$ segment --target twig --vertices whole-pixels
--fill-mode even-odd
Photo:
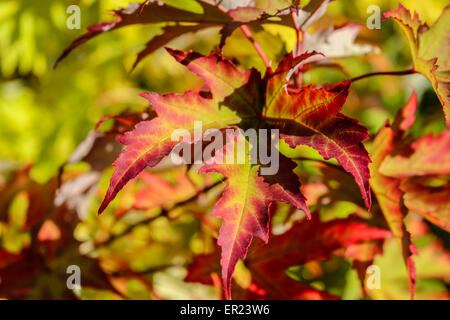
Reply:
[[[380,75],[390,75],[395,76],[413,74],[417,72],[413,69],[408,69],[410,70],[398,71],[393,71],[379,72],[375,72],[364,74],[360,76],[350,79],[351,82],[354,82],[368,77]]]
[[[264,53],[258,42],[254,39],[250,31],[246,25],[244,25],[240,26],[241,29],[245,35],[253,45],[255,49],[263,61],[267,69],[267,72],[270,74],[274,73],[273,72],[272,67],[271,69],[270,63]]]
[[[300,88],[304,87],[303,86],[303,64],[300,64],[298,68],[298,83]],[[303,30],[301,30],[302,37],[301,42],[301,47],[299,55],[303,54],[305,50],[305,31]]]
[[[90,253],[101,247],[104,247],[110,244],[117,239],[122,237],[126,235],[132,231],[136,227],[141,225],[145,225],[158,218],[164,216],[168,216],[169,211],[187,204],[197,199],[199,195],[210,190],[218,185],[224,181],[220,180],[211,185],[200,190],[195,195],[190,198],[180,202],[176,203],[172,208],[168,209],[162,209],[161,214],[147,218],[127,227],[121,233],[113,235],[104,242],[98,245],[92,249],[89,253]]]
[[[298,26],[297,25],[294,15],[294,9],[291,9],[291,16],[292,20],[296,33],[296,54],[298,55],[302,54],[300,52],[300,32],[301,32]],[[303,41],[303,38],[302,39]]]

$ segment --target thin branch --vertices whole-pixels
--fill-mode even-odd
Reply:
[[[300,55],[300,32],[301,32],[299,27],[296,22],[294,14],[295,10],[294,8],[291,8],[291,17],[296,33],[296,54],[299,55]],[[298,7],[297,10],[297,15],[298,13]]]
[[[300,64],[298,68],[298,83],[300,88],[304,87],[303,86],[303,64]],[[305,31],[303,30],[301,30],[301,36],[302,34],[301,43],[300,51],[299,55],[303,54],[305,50]]]
[[[393,71],[379,72],[375,72],[364,74],[360,76],[350,79],[351,82],[354,82],[368,77],[380,75],[389,75],[396,76],[412,74],[416,73],[417,72],[413,69],[407,69],[409,70],[399,71]]]
[[[254,39],[250,31],[246,25],[244,25],[240,26],[241,29],[245,35],[253,45],[255,49],[263,61],[267,69],[267,72],[270,74],[274,73],[273,72],[272,67],[271,69],[270,63],[264,53],[258,42]]]
[[[161,214],[147,218],[140,221],[135,224],[130,225],[121,232],[121,233],[113,235],[105,241],[101,243],[96,245],[89,253],[94,251],[101,247],[104,247],[110,244],[114,241],[130,233],[135,227],[147,224],[158,218],[165,216],[167,217],[169,212],[177,208],[190,203],[196,200],[199,195],[212,189],[223,182],[225,180],[220,180],[211,185],[197,191],[199,192],[192,197],[177,203],[173,207],[169,209],[162,209]]]

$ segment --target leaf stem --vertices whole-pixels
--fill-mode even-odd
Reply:
[[[390,75],[395,76],[406,75],[415,73],[417,72],[413,69],[407,69],[409,70],[397,71],[391,71],[379,72],[375,72],[364,74],[354,78],[351,78],[350,81],[353,82],[369,77],[373,76],[382,75]]]
[[[243,32],[245,35],[253,45],[255,49],[263,61],[267,69],[268,74],[272,74],[273,72],[272,67],[271,69],[270,63],[264,53],[258,42],[254,39],[250,31],[246,25],[241,25],[240,27]]]
[[[294,10],[295,9],[291,8],[291,17],[296,33],[296,54],[299,55],[300,55],[300,29],[297,25],[294,14]],[[297,12],[298,14],[298,11]]]
[[[304,87],[303,86],[303,64],[300,64],[299,66],[298,73],[299,71],[298,78],[298,83],[300,88]],[[304,53],[305,49],[305,31],[303,30],[301,30],[301,34],[302,36],[301,40],[300,55]]]
[[[295,18],[295,12],[298,16],[299,10],[298,6],[295,8],[291,8],[291,17],[296,33],[296,44],[295,55],[297,56],[301,55],[304,51],[305,43],[304,41],[305,37],[305,31],[298,26],[296,21]],[[297,76],[297,84],[299,88],[303,88],[303,78],[302,65],[300,64],[296,70]],[[301,35],[301,41],[300,38],[300,33]]]

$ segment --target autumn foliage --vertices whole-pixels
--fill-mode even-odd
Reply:
[[[114,298],[127,297],[126,283],[132,279],[140,282],[154,299],[165,299],[164,291],[154,287],[158,271],[183,266],[185,283],[200,283],[214,288],[225,299],[342,299],[344,293],[331,289],[334,282],[324,287],[310,279],[328,277],[327,270],[353,269],[361,297],[398,299],[388,289],[396,274],[407,277],[409,297],[414,298],[417,278],[449,284],[450,256],[439,237],[447,237],[450,230],[450,139],[449,82],[450,6],[445,7],[437,21],[430,26],[420,20],[419,15],[401,5],[384,13],[383,20],[395,21],[409,45],[413,67],[403,72],[377,72],[350,78],[335,59],[381,53],[376,45],[354,41],[363,26],[350,22],[317,30],[311,35],[308,28],[324,16],[332,0],[310,0],[306,6],[298,1],[190,1],[171,2],[147,1],[114,11],[115,20],[92,25],[65,50],[55,64],[64,65],[63,59],[84,48],[77,47],[98,36],[130,25],[163,24],[162,33],[151,38],[137,55],[131,69],[135,69],[161,47],[181,66],[201,79],[202,86],[179,93],[144,92],[139,95],[148,102],[148,109],[105,116],[67,161],[66,166],[82,162],[91,168],[82,172],[62,170],[57,177],[40,186],[29,177],[29,166],[12,172],[0,185],[0,221],[4,222],[4,232],[15,227],[23,237],[23,249],[16,252],[0,247],[0,298],[73,298],[73,293],[61,287],[52,288],[38,282],[42,272],[52,281],[65,282],[65,264],[82,265],[82,286],[109,292]],[[400,75],[419,73],[427,78],[444,112],[439,121],[445,122],[444,129],[417,136],[411,128],[418,126],[418,96],[414,90],[403,107],[374,134],[370,135],[364,120],[344,108],[356,82],[374,75]],[[179,142],[171,139],[172,132],[182,129],[193,134],[197,123],[201,121],[201,130],[217,130],[229,142],[201,163],[174,164],[169,156]],[[256,143],[242,136],[242,131],[266,129],[279,131],[279,170],[274,174],[261,174],[267,162],[223,163],[223,158],[233,157],[237,140],[243,138],[247,159],[252,148],[261,148],[260,140]],[[253,35],[273,27],[293,29],[296,38],[294,48],[277,59],[270,58]],[[217,30],[219,42],[211,52],[201,54],[189,48],[172,49],[171,42],[188,33],[196,33],[207,29]],[[73,235],[92,224],[92,219],[101,219],[105,225],[116,219],[120,222],[109,234],[86,241],[84,254],[78,253],[79,241]],[[249,67],[227,51],[238,33],[253,46],[253,51],[246,54],[260,61],[264,68]],[[333,83],[308,83],[307,74],[321,68],[343,73],[345,77]],[[152,239],[144,250],[150,263],[135,266],[128,262],[127,245],[130,251],[144,239]],[[372,292],[366,281],[366,271],[371,264],[379,265],[382,275],[382,287]],[[8,216],[16,202],[22,201],[24,220],[15,224]],[[99,213],[79,223],[77,215],[81,206],[89,206]],[[423,294],[418,287],[419,298],[449,298],[446,290]],[[437,267],[431,271],[415,261],[422,255]],[[396,252],[401,253],[403,265],[388,267]],[[208,145],[194,137],[189,143],[203,151]],[[184,228],[191,240],[166,231]],[[225,129],[239,129],[240,135],[230,137]],[[78,257],[76,261],[69,259],[69,252]],[[439,230],[437,237],[429,230]],[[339,211],[343,203],[348,210]]]

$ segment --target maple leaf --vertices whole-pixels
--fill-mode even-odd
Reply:
[[[285,90],[288,76],[293,67],[299,62],[310,57],[314,53],[308,53],[294,59],[291,55],[286,57],[278,68],[276,74],[268,79],[265,111],[261,111],[263,104],[259,92],[264,85],[255,70],[241,72],[230,62],[213,52],[208,58],[192,52],[186,53],[180,51],[168,50],[175,58],[204,80],[212,92],[212,99],[204,98],[196,92],[188,91],[184,95],[172,94],[162,96],[155,93],[142,95],[153,104],[159,116],[155,119],[139,123],[134,131],[125,134],[120,140],[124,144],[129,146],[119,157],[115,164],[120,164],[111,181],[111,185],[100,212],[127,181],[136,176],[146,165],[153,166],[169,153],[176,142],[167,140],[172,131],[181,127],[193,130],[193,121],[200,119],[207,122],[206,128],[220,128],[239,123],[245,119],[263,119],[277,126],[285,126],[284,120],[291,120],[300,135],[283,136],[292,146],[307,144],[318,149],[326,159],[336,157],[346,170],[353,174],[364,196],[366,206],[370,208],[370,194],[367,181],[368,177],[367,166],[369,159],[361,141],[368,137],[367,130],[352,119],[345,117],[340,111],[348,93],[350,82],[343,82],[329,88],[315,89],[309,86],[297,95],[288,95]],[[190,105],[189,109],[185,108],[186,103]],[[280,110],[287,105],[284,111]]]
[[[194,33],[201,30],[212,27],[210,24],[196,24],[198,25],[190,26],[181,25],[171,26],[167,26],[162,29],[163,33],[153,38],[145,44],[145,48],[139,52],[133,65],[132,70],[137,66],[140,61],[158,49],[164,46],[174,39],[184,34],[189,33]]]
[[[340,298],[324,291],[320,291],[289,278],[284,272],[289,267],[296,265],[301,265],[311,261],[326,260],[338,249],[350,247],[356,244],[371,240],[382,239],[392,236],[389,231],[370,226],[352,217],[344,219],[337,219],[327,222],[321,222],[318,215],[314,214],[310,221],[304,220],[297,222],[286,232],[280,235],[272,236],[271,240],[268,245],[259,240],[254,241],[248,251],[247,257],[244,261],[245,266],[251,273],[252,283],[247,290],[240,289],[235,285],[233,289],[233,296],[238,299],[335,299]],[[218,262],[219,258],[218,251],[211,254],[195,257],[193,264],[189,266],[185,281],[195,281],[207,284],[213,283],[214,275],[219,269]]]
[[[407,210],[402,201],[402,193],[399,180],[382,175],[378,170],[379,164],[383,159],[393,148],[393,139],[394,133],[390,127],[386,126],[379,132],[374,141],[373,150],[371,156],[373,163],[370,167],[372,173],[372,177],[370,181],[371,186],[387,222],[395,237],[399,239],[401,243],[403,255],[409,274],[411,293],[411,299],[414,295],[415,273],[414,263],[412,255],[417,253],[415,247],[411,241],[411,237],[404,224],[403,220],[407,213]]]
[[[66,162],[60,169],[57,176],[59,188],[55,196],[55,205],[61,205],[65,202],[70,210],[76,207],[77,213],[81,216],[85,216],[87,212],[87,204],[89,201],[89,190],[96,186],[101,177],[101,172],[103,172],[120,153],[122,149],[122,145],[116,140],[117,136],[133,128],[135,124],[146,119],[151,119],[157,115],[148,109],[147,111],[138,113],[132,113],[127,111],[115,116],[109,115],[102,118],[96,125],[95,131],[91,131],[81,143],[74,150]],[[91,170],[83,174],[77,176],[63,183],[63,178],[65,165],[83,162],[89,164]],[[108,130],[99,132],[99,129],[105,121],[110,121],[111,126]]]
[[[184,94],[173,94],[161,95],[156,93],[142,94],[153,106],[158,116],[150,121],[143,121],[137,124],[134,130],[127,132],[118,140],[127,146],[114,163],[116,168],[106,195],[98,212],[102,212],[117,193],[129,180],[135,177],[147,166],[153,167],[160,162],[162,158],[169,154],[178,142],[170,140],[174,130],[182,128],[192,133],[195,128],[195,120],[202,120],[202,130],[223,128],[237,124],[244,120],[260,121],[264,97],[260,93],[260,88],[264,86],[258,72],[253,69],[243,72],[236,68],[234,64],[214,52],[207,56],[203,56],[197,53],[166,49],[177,60],[202,79],[211,91],[213,97],[204,97],[195,91],[188,91]],[[309,54],[296,58],[297,62],[312,54]]]
[[[430,133],[416,141],[403,150],[394,155],[388,155],[384,160],[380,167],[380,171],[383,175],[399,178],[437,174],[450,174],[450,130],[444,130],[441,134],[434,136]]]
[[[414,296],[415,278],[415,269],[412,255],[418,253],[415,247],[411,240],[411,236],[407,229],[403,221],[407,213],[407,209],[404,205],[402,199],[403,194],[400,188],[400,181],[394,178],[385,175],[380,172],[380,168],[384,160],[394,148],[396,140],[402,135],[404,130],[407,130],[412,123],[412,121],[404,120],[414,116],[406,115],[406,111],[414,113],[417,101],[415,92],[405,106],[405,110],[399,112],[394,123],[396,123],[397,132],[387,124],[383,127],[374,139],[371,156],[372,162],[370,166],[371,175],[370,184],[377,199],[382,212],[393,234],[401,243],[403,256],[408,270],[411,294],[411,300]]]
[[[417,95],[415,91],[413,91],[410,97],[403,107],[399,110],[393,122],[392,127],[396,135],[395,140],[397,141],[403,137],[404,132],[408,130],[414,123],[416,119],[415,114],[417,107]]]
[[[291,27],[295,27],[292,22],[290,9],[280,10],[281,5],[285,8],[286,3],[274,1],[257,6],[253,1],[202,1],[198,2],[191,0],[181,6],[177,1],[167,0],[162,2],[154,1],[145,1],[141,3],[132,3],[127,7],[113,11],[116,20],[109,22],[102,22],[89,26],[87,32],[76,39],[67,47],[56,61],[54,67],[56,68],[60,61],[64,59],[72,50],[89,40],[105,32],[112,31],[126,26],[140,24],[175,23],[177,25],[167,25],[162,28],[162,34],[156,36],[146,43],[144,49],[140,51],[132,67],[133,70],[141,60],[174,39],[187,33],[193,33],[210,27],[222,26],[221,31],[220,48],[224,46],[226,38],[232,34],[236,29],[244,25],[258,27],[264,23],[285,25]],[[324,14],[328,5],[333,0],[313,0],[306,7],[299,11],[296,20],[305,28]],[[275,20],[269,18],[276,18]]]
[[[379,169],[380,173],[386,176],[397,179],[401,189],[405,206],[410,210],[420,214],[431,222],[448,231],[450,224],[450,220],[448,204],[446,200],[450,197],[448,181],[440,175],[448,175],[450,172],[449,161],[450,163],[450,130],[445,130],[434,137],[431,133],[405,146],[399,147],[395,150],[395,153],[389,154],[385,157]],[[411,97],[406,104],[399,112],[394,121],[392,128],[395,136],[393,141],[397,142],[401,141],[403,132],[409,128],[415,120],[414,113],[417,107],[417,97],[414,91]]]
[[[404,193],[403,199],[406,207],[411,211],[419,214],[432,223],[440,227],[450,233],[450,204],[448,200],[450,197],[450,184],[448,180],[442,177],[440,181],[431,177],[411,177],[413,178],[403,179],[401,182],[400,188]],[[438,182],[438,186],[430,186],[430,184],[434,182]]]
[[[188,10],[184,2],[182,6],[178,6],[176,0],[175,2],[167,0],[167,4],[156,1],[145,1],[141,3],[132,3],[127,7],[122,9],[114,10],[115,21],[109,22],[102,22],[89,26],[87,32],[76,39],[65,49],[55,63],[54,67],[56,68],[60,61],[64,59],[72,50],[93,38],[103,33],[115,30],[126,26],[140,24],[171,23],[175,22],[177,25],[167,25],[162,28],[162,34],[156,36],[146,43],[145,48],[139,52],[137,57],[132,67],[133,70],[141,60],[156,50],[165,45],[172,40],[186,33],[190,33],[217,26],[223,26],[222,32],[221,47],[225,43],[225,39],[238,27],[247,22],[253,25],[259,25],[264,22],[269,22],[268,16],[260,19],[265,10],[246,6],[249,3],[234,3],[228,8],[235,8],[231,10],[222,7],[227,7],[227,3],[221,3],[221,6],[207,1],[198,2],[189,0],[189,4],[195,4],[194,10]],[[285,25],[287,19],[281,20]]]
[[[187,65],[189,69],[202,78],[212,91],[212,98],[204,98],[198,92],[188,91],[184,94],[174,94],[160,95],[156,93],[143,94],[152,104],[158,116],[154,119],[138,123],[133,131],[128,132],[119,138],[119,141],[127,146],[114,163],[116,168],[106,195],[98,212],[102,212],[117,193],[129,180],[135,177],[147,166],[153,167],[160,162],[162,158],[169,154],[178,142],[171,140],[172,133],[177,129],[183,128],[192,133],[195,128],[195,120],[202,120],[202,131],[210,129],[227,127],[241,122],[244,116],[257,116],[258,96],[251,96],[258,89],[257,82],[252,81],[253,87],[248,90],[237,90],[248,82],[257,72],[253,70],[246,72],[241,72],[229,61],[214,53],[207,57],[192,52],[186,53],[180,51],[168,50],[176,59]],[[221,99],[235,92],[224,104]]]
[[[274,74],[263,79],[256,70],[241,71],[233,64],[216,53],[205,56],[192,52],[185,52],[168,49],[169,53],[178,61],[202,79],[211,92],[188,91],[183,94],[170,94],[162,95],[155,93],[143,94],[152,104],[158,116],[151,120],[138,123],[133,131],[127,132],[118,140],[126,146],[114,163],[116,167],[106,195],[98,212],[103,211],[121,188],[131,179],[135,177],[147,166],[154,167],[179,143],[170,139],[175,129],[184,129],[193,134],[196,120],[201,120],[201,131],[234,127],[240,129],[267,127],[290,131],[282,133],[281,137],[293,147],[304,143],[315,148],[327,159],[335,157],[347,171],[353,175],[362,192],[366,207],[370,208],[370,197],[368,164],[370,160],[361,141],[368,137],[367,130],[356,121],[339,113],[347,96],[350,82],[345,82],[321,89],[305,88],[297,95],[289,95],[285,88],[294,67],[316,53],[306,53],[299,57],[287,56],[279,66]],[[281,155],[278,174],[261,177],[259,172],[262,165],[222,165],[214,158],[215,164],[206,165],[199,172],[220,172],[228,178],[228,187],[214,208],[213,215],[224,218],[218,242],[222,247],[222,272],[225,291],[228,297],[232,272],[239,258],[243,258],[254,235],[268,241],[268,208],[272,201],[287,201],[306,213],[310,212],[299,189],[298,177],[292,171],[297,165]],[[227,155],[230,147],[226,147],[216,155]],[[195,137],[189,143],[198,143]],[[241,191],[244,198],[237,197]]]
[[[407,265],[411,287],[411,298],[414,294],[415,270],[412,255],[416,253],[416,249],[411,240],[411,235],[405,228],[404,219],[409,210],[422,215],[426,219],[444,229],[449,231],[449,209],[447,200],[450,195],[448,180],[441,176],[450,173],[449,161],[450,131],[446,130],[436,136],[429,134],[412,143],[405,145],[403,139],[406,131],[411,127],[415,120],[415,111],[417,107],[417,97],[414,91],[403,109],[399,111],[393,123],[392,127],[386,124],[379,133],[374,141],[372,158],[374,162],[371,168],[373,175],[371,184],[381,209],[394,235],[401,240],[403,255]]]
[[[291,203],[309,215],[309,210],[303,197],[300,193],[298,180],[294,193],[284,187],[285,181],[297,180],[295,174],[289,169],[290,176],[285,177],[280,175],[272,176],[271,185],[259,175],[260,166],[248,163],[244,164],[224,164],[223,159],[235,154],[234,150],[237,145],[238,136],[219,151],[211,164],[207,164],[200,169],[199,173],[217,172],[227,177],[227,184],[222,196],[216,204],[211,215],[224,219],[219,234],[218,243],[222,248],[222,256],[221,260],[223,284],[226,299],[231,296],[231,279],[235,266],[239,259],[245,257],[253,236],[260,238],[267,244],[269,236],[269,217],[268,210],[272,201],[282,201]]]
[[[282,79],[289,77],[289,73],[294,64],[291,56],[287,56],[280,64],[274,76],[269,79],[267,84],[266,105],[263,112],[264,116],[271,125],[280,129],[280,137],[288,143],[290,147],[294,148],[299,145],[307,145],[316,149],[325,159],[336,158],[345,170],[353,175],[362,193],[367,209],[370,209],[371,203],[369,180],[370,173],[368,167],[370,160],[369,156],[362,143],[369,135],[366,128],[360,125],[358,121],[345,116],[340,112],[349,92],[350,82],[345,81],[326,88],[315,89],[311,85],[302,89],[299,93],[290,95],[286,93]]]
[[[167,29],[168,33],[157,37],[147,43],[146,48],[139,54],[135,65],[145,56],[149,54],[172,39],[186,32],[192,32],[207,27],[222,25],[231,21],[230,17],[216,6],[203,2],[196,3],[202,8],[202,13],[196,13],[179,9],[157,1],[139,3],[131,3],[128,7],[113,11],[115,17],[115,21],[109,22],[101,22],[88,27],[88,31],[73,41],[71,45],[64,50],[60,57],[56,60],[55,67],[63,59],[74,49],[92,38],[105,32],[112,31],[126,26],[138,24],[148,24],[166,22],[179,22],[198,23],[196,27],[190,26],[178,26]]]
[[[450,230],[450,208],[447,200],[450,196],[449,184],[446,178],[439,175],[450,175],[450,130],[444,130],[441,134],[434,136],[431,133],[398,150],[394,155],[388,155],[381,164],[379,171],[384,175],[397,179],[400,184],[400,188],[404,193],[404,200],[406,207],[412,211],[420,214],[433,223],[446,230]],[[432,184],[437,182],[437,186]]]
[[[398,23],[407,39],[411,50],[414,71],[421,73],[430,81],[443,107],[447,126],[450,126],[450,103],[449,99],[450,93],[450,79],[449,81],[450,69],[449,61],[450,53],[450,26],[448,22],[450,18],[450,5],[446,6],[437,21],[430,27],[421,22],[416,12],[412,16],[408,9],[400,4],[398,9],[389,11],[384,13],[384,19],[389,18],[393,19]]]

